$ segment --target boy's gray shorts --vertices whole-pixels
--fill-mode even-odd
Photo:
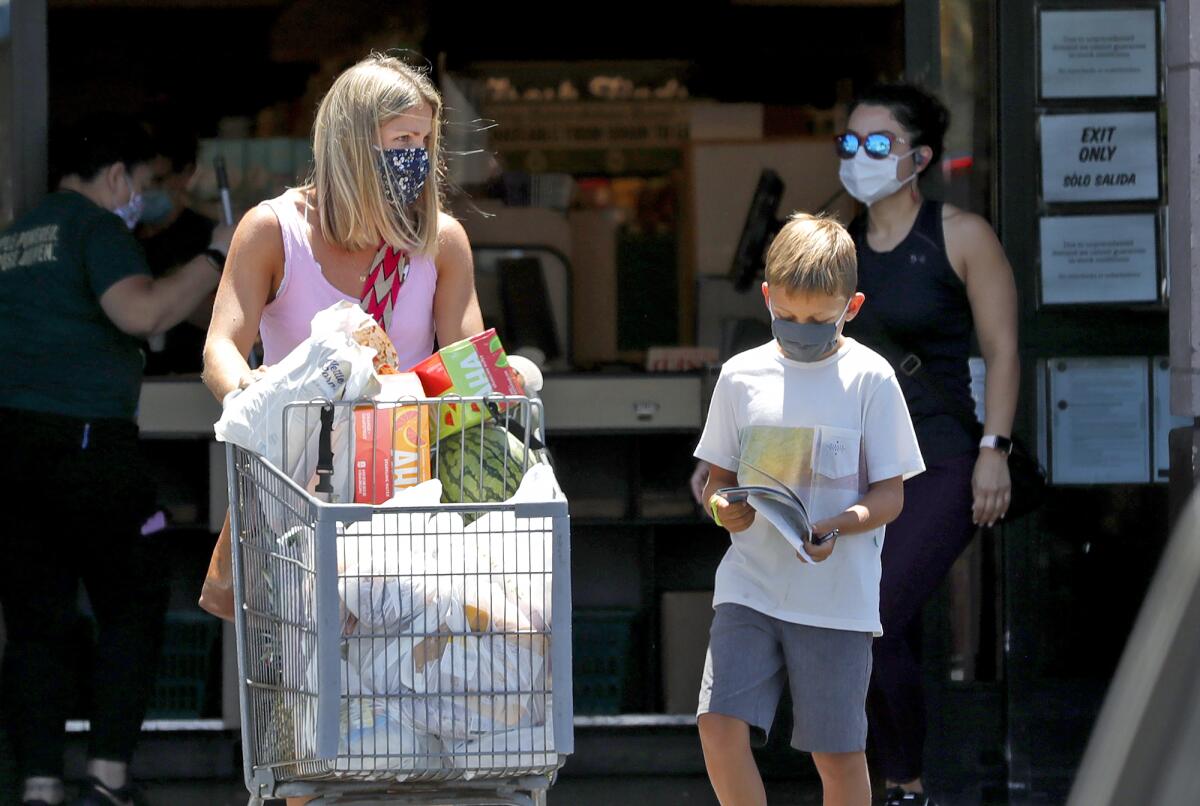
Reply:
[[[716,607],[699,699],[698,714],[713,713],[734,717],[750,724],[752,745],[760,746],[766,742],[786,680],[790,685],[794,716],[791,745],[801,751],[827,753],[864,751],[867,733],[865,702],[872,665],[872,634],[837,630],[785,622],[738,604],[721,604]]]

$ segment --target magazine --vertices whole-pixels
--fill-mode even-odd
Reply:
[[[814,536],[807,508],[802,499],[785,484],[770,474],[742,459],[738,459],[739,463],[764,476],[779,486],[757,485],[742,485],[718,489],[716,493],[731,503],[748,501],[754,509],[768,520],[805,560],[810,561],[805,545],[820,546],[837,536],[837,530]]]

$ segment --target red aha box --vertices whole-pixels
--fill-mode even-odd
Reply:
[[[379,376],[383,389],[375,400],[376,406],[356,406],[354,413],[354,499],[356,503],[378,504],[388,500],[399,490],[415,485],[430,478],[429,413],[426,406],[412,404],[404,405],[404,400],[424,397],[420,380],[412,373]]]

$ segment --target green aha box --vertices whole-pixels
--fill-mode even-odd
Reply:
[[[524,391],[520,376],[510,365],[500,340],[493,328],[445,347],[410,369],[420,378],[425,394],[431,397],[470,397],[490,395],[523,395]],[[448,403],[437,407],[439,424],[438,435],[440,439],[480,423],[491,413],[476,403],[462,404]],[[505,409],[502,401],[496,401],[496,411]]]

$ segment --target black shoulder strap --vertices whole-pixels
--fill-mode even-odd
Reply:
[[[966,429],[970,434],[979,435],[983,429],[973,410],[948,393],[939,381],[924,370],[924,362],[920,355],[897,342],[878,319],[868,313],[868,308],[859,313],[860,319],[865,314],[873,325],[870,329],[873,345],[882,356],[892,365],[896,372],[910,378],[941,403],[947,414],[955,417]]]

